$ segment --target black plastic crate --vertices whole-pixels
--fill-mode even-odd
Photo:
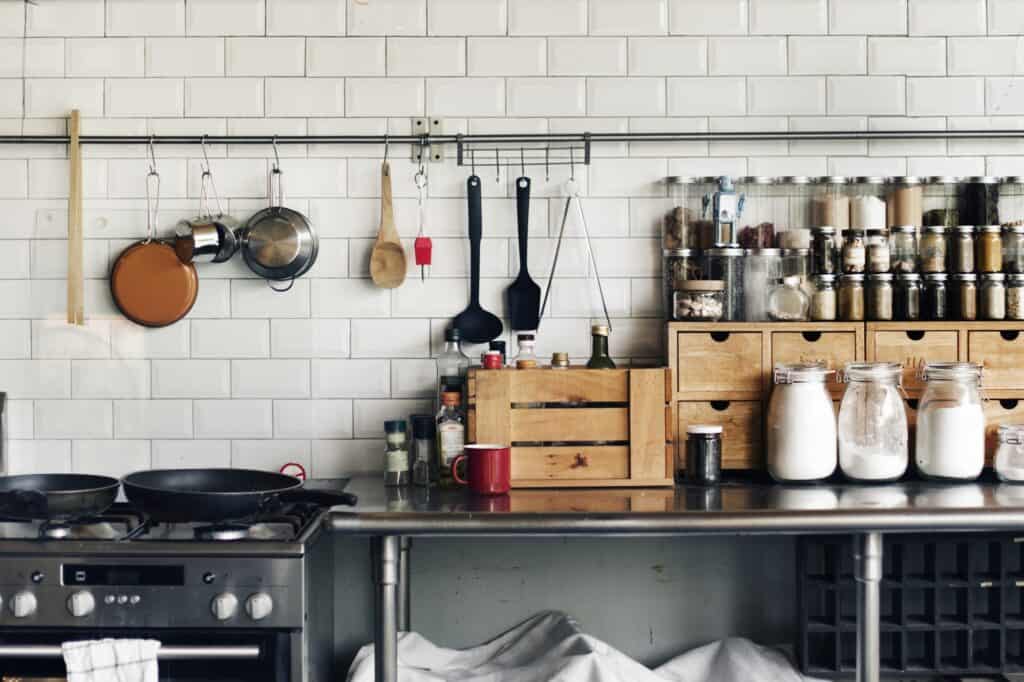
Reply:
[[[1024,672],[1024,537],[1007,534],[939,534],[905,535],[883,535],[883,576],[881,586],[881,669],[884,676],[933,675],[987,675]],[[849,536],[802,537],[798,544],[798,656],[801,670],[808,675],[841,678],[853,677],[856,657],[856,584],[853,574],[853,543]]]

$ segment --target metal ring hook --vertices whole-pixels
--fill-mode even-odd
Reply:
[[[204,161],[204,167],[201,169],[203,173],[210,173],[210,161],[208,156],[207,145],[207,135],[203,134],[200,141],[201,149]]]
[[[500,150],[497,148],[495,148],[495,156],[496,180],[496,184],[500,184],[501,180],[500,175]]]
[[[521,170],[522,176],[526,176],[525,167],[525,153],[524,148],[520,147],[521,165]]]
[[[154,144],[155,136],[151,135],[148,143],[147,150],[149,161],[149,175],[157,175]]]
[[[571,146],[569,147],[570,165],[570,181],[575,181],[574,151],[573,147]]]
[[[472,175],[476,176],[475,159],[475,150],[471,149],[469,151],[470,155],[471,167],[471,171]]]
[[[386,132],[384,135],[384,152],[383,161],[387,163],[389,156],[389,136]]]
[[[545,167],[545,181],[550,183],[550,161],[549,157],[550,153],[550,146],[545,146],[545,159],[544,163]]]
[[[273,172],[280,172],[280,160],[277,139],[276,134],[272,139],[272,146],[274,155],[274,159]]]

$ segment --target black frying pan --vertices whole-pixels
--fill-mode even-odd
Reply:
[[[121,482],[127,499],[143,513],[156,521],[205,521],[210,522],[242,520],[264,512],[273,511],[284,503],[302,502],[326,506],[356,504],[356,497],[350,493],[302,489],[302,480],[288,475],[265,471],[238,469],[168,469],[140,471],[127,475]]]
[[[117,479],[105,476],[76,474],[31,474],[0,477],[0,515],[11,518],[61,520],[84,518],[101,514],[115,502],[120,484]]]

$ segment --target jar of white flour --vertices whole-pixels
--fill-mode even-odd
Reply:
[[[942,479],[973,480],[979,476],[984,465],[985,451],[985,418],[980,390],[982,371],[981,366],[973,363],[928,363],[921,372],[926,384],[918,412],[915,460],[919,471],[925,477]]]
[[[837,465],[837,436],[836,419],[832,399],[826,387],[826,381],[834,372],[823,364],[777,364],[774,371],[774,385],[767,417],[767,462],[769,474],[778,482],[807,482],[820,480],[832,475]]]

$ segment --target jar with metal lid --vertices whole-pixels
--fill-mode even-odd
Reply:
[[[1012,274],[1024,274],[1024,224],[1003,226],[1002,231],[1003,271]]]
[[[1024,424],[1003,424],[998,427],[997,436],[998,444],[994,458],[993,465],[997,476],[1001,481],[1011,483],[1024,483]]]
[[[743,307],[745,321],[768,321],[768,295],[770,287],[782,278],[782,254],[781,249],[749,249],[745,251],[744,260],[743,290],[744,294]]]
[[[926,179],[926,183],[924,188],[923,225],[927,226],[938,225],[952,229],[960,223],[958,211],[958,192],[961,178],[954,176],[931,176]]]
[[[741,247],[748,249],[774,248],[781,203],[785,200],[777,195],[773,177],[747,176],[736,179],[736,191],[743,208],[739,211],[737,241]]]
[[[850,228],[863,230],[872,229],[886,230],[887,226],[887,213],[885,196],[886,178],[878,176],[862,176],[856,178],[853,193],[850,204]]]
[[[388,420],[384,422],[385,434],[385,485],[391,486],[408,485],[410,481],[410,466],[409,451],[407,443],[407,426],[405,420]]]
[[[922,296],[921,277],[918,273],[901,273],[896,276],[894,287],[894,319],[901,321],[918,321],[921,317],[921,300]]]
[[[723,427],[719,425],[687,425],[686,433],[685,453],[685,461],[680,463],[676,479],[680,483],[695,483],[701,485],[712,485],[719,482],[721,473],[722,443]]]
[[[950,241],[951,251],[949,262],[950,270],[955,273],[967,274],[975,272],[975,238],[976,230],[974,226],[966,225],[962,225],[952,228]]]
[[[999,178],[988,176],[975,176],[963,179],[958,203],[959,221],[964,224],[980,226],[985,225],[1000,225],[998,208]]]
[[[909,225],[893,227],[891,231],[890,258],[893,272],[898,274],[903,273],[912,273],[917,271],[918,252],[917,235],[917,227]]]
[[[942,273],[924,274],[922,293],[922,319],[929,321],[939,321],[948,319],[949,315],[948,294],[948,275]]]
[[[981,395],[982,366],[972,363],[927,363],[922,372],[925,388],[919,405],[917,421],[915,459],[918,471],[926,478],[972,480],[979,476],[984,465],[985,453],[985,417]]]
[[[837,464],[837,444],[836,419],[831,396],[825,383],[834,372],[821,363],[777,365],[773,374],[774,384],[766,420],[767,444],[767,469],[774,480],[782,482],[805,482],[825,479],[833,473]]]
[[[744,249],[731,247],[710,248],[705,253],[705,279],[718,280],[725,282],[725,291],[723,313],[721,319],[727,321],[744,321]]]
[[[1007,176],[1000,179],[998,202],[998,210],[1001,224],[1005,227],[1012,226],[1024,226],[1024,177],[1018,176]]]
[[[945,273],[947,269],[948,250],[948,229],[944,226],[928,226],[923,229],[923,233],[920,239],[920,269],[922,273],[927,274]]]
[[[681,176],[671,176],[666,179],[672,206],[663,219],[662,230],[663,241],[662,248],[668,250],[698,248],[699,238],[697,222],[703,210],[703,198],[697,178]]]
[[[981,284],[979,290],[979,316],[985,320],[1003,320],[1006,316],[1006,288],[1005,275],[1001,273],[990,273],[981,275]]]
[[[812,212],[812,189],[811,178],[804,176],[785,176],[776,179],[778,189],[782,194],[785,208],[780,222],[779,231],[784,231],[797,229],[804,230],[811,228],[813,223]]]
[[[797,277],[800,281],[800,288],[810,297],[813,292],[813,287],[810,280],[811,266],[811,250],[807,248],[782,249],[782,277]]]
[[[866,267],[866,251],[865,234],[863,230],[852,228],[847,232],[843,246],[842,255],[842,272],[845,274],[859,274],[864,272]]]
[[[1011,274],[1007,276],[1006,291],[1006,319],[1017,320],[1024,320],[1024,274]]]
[[[808,319],[809,307],[809,297],[801,288],[801,282],[798,276],[782,277],[782,282],[770,287],[768,294],[768,316],[770,320],[786,322],[804,321]]]
[[[707,249],[715,247],[715,229],[713,211],[713,197],[719,186],[719,176],[703,176],[695,179],[693,191],[699,201],[700,212],[694,226],[698,241],[697,249]]]
[[[555,352],[552,354],[551,365],[551,369],[567,369],[570,365],[570,360],[568,352]]]
[[[700,279],[703,274],[698,252],[692,249],[673,249],[671,250],[663,250],[663,287],[665,299],[665,310],[668,314],[672,309],[673,293],[678,290],[682,283],[689,280]]]
[[[922,224],[923,216],[923,190],[922,179],[914,176],[897,176],[889,179],[890,189],[887,201],[888,218],[886,226],[905,225],[911,225],[918,226]]]
[[[679,288],[674,293],[673,312],[672,319],[679,321],[718,321],[723,314],[725,294],[725,282],[718,280],[689,280],[681,283]]]
[[[840,272],[840,257],[841,251],[837,237],[837,228],[830,226],[823,226],[812,229],[812,273],[834,275]]]
[[[990,273],[1001,272],[1003,263],[1002,232],[1000,225],[981,225],[977,227],[976,246],[976,271],[980,273]]]
[[[905,472],[909,461],[908,438],[908,422],[901,389],[902,367],[899,363],[879,362],[859,362],[846,365],[843,374],[847,387],[840,406],[838,420],[838,446],[839,466],[844,475],[853,480],[879,482],[898,480]]]
[[[839,318],[844,321],[865,321],[865,295],[864,288],[865,276],[860,274],[841,275],[839,289]]]
[[[866,237],[867,271],[871,273],[888,273],[891,268],[891,257],[888,237],[880,230],[868,230]]]
[[[977,319],[978,296],[977,281],[977,275],[972,273],[952,274],[952,285],[950,289],[950,318],[965,321],[973,321]]]
[[[813,202],[812,227],[831,227],[841,232],[849,228],[850,224],[850,179],[844,176],[822,176],[814,179],[813,194]]]
[[[811,297],[810,314],[811,319],[815,321],[835,321],[837,317],[837,303],[836,274],[820,274],[813,276],[814,291]]]
[[[893,275],[889,273],[875,273],[867,276],[866,305],[866,319],[874,321],[889,321],[893,320],[894,308]]]

